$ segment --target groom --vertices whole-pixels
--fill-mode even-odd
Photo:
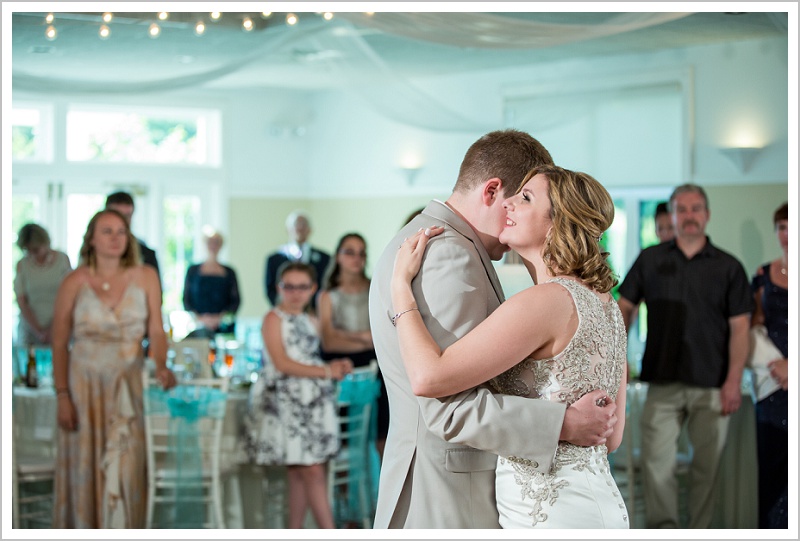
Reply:
[[[447,347],[475,327],[505,300],[493,264],[509,249],[497,239],[507,220],[502,201],[516,192],[526,173],[537,165],[553,163],[548,151],[532,136],[512,129],[488,133],[468,148],[453,191],[447,202],[433,201],[395,236],[384,251],[374,271],[370,293],[370,320],[380,369],[384,378],[390,406],[390,425],[381,471],[375,528],[500,528],[495,499],[495,467],[498,454],[528,459],[539,472],[550,470],[559,439],[583,446],[603,444],[616,423],[615,404],[599,407],[595,402],[606,394],[600,390],[589,393],[568,408],[555,402],[494,394],[486,384],[446,398],[433,399],[414,396],[404,367],[392,321],[390,283],[397,248],[404,238],[425,227],[440,225],[453,232],[451,242],[439,242],[429,246],[419,274],[412,284],[416,298],[426,301],[419,306],[427,327],[441,348]]]

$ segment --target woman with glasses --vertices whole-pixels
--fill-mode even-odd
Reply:
[[[333,264],[328,273],[324,290],[318,295],[317,312],[320,320],[323,358],[327,360],[339,357],[349,357],[355,367],[367,366],[376,356],[371,333],[368,308],[370,279],[366,274],[366,263],[367,259],[366,242],[362,235],[352,232],[342,236],[338,243]],[[381,392],[378,400],[376,421],[373,425],[373,434],[379,455],[382,456],[389,424],[388,400],[381,381]]]
[[[326,364],[319,355],[319,321],[307,311],[316,291],[316,272],[312,266],[298,262],[286,262],[278,271],[279,304],[267,313],[263,320],[262,334],[266,352],[264,368],[250,391],[249,411],[245,421],[244,447],[252,463],[263,465],[287,465],[289,514],[288,528],[301,528],[309,507],[318,528],[333,528],[334,524],[327,489],[325,463],[337,453],[339,446],[339,429],[336,409],[334,380],[340,380],[353,369],[350,359],[335,359]]]

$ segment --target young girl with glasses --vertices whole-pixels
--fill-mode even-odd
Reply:
[[[287,262],[278,272],[279,305],[267,313],[261,326],[265,350],[264,368],[250,391],[249,409],[245,422],[244,446],[252,463],[263,465],[283,465],[287,466],[289,512],[288,528],[301,528],[309,507],[318,528],[333,528],[334,524],[327,489],[325,463],[337,453],[339,446],[339,431],[335,401],[335,380],[340,380],[353,369],[350,359],[335,359],[326,364],[319,355],[320,332],[318,319],[307,312],[316,290],[316,273],[312,266],[298,262]]]

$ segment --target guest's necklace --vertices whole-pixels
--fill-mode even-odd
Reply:
[[[96,276],[101,280],[100,287],[102,291],[106,292],[110,291],[111,287],[111,281],[121,274],[119,273],[114,273],[111,277],[107,278],[102,278],[97,274],[95,269],[92,269],[92,273]]]

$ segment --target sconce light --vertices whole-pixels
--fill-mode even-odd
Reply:
[[[718,149],[724,155],[743,173],[747,172],[757,156],[764,149],[760,147],[726,147]]]
[[[421,169],[421,166],[417,165],[405,165],[400,167],[401,171],[403,171],[406,177],[407,185],[413,185],[416,177]]]

